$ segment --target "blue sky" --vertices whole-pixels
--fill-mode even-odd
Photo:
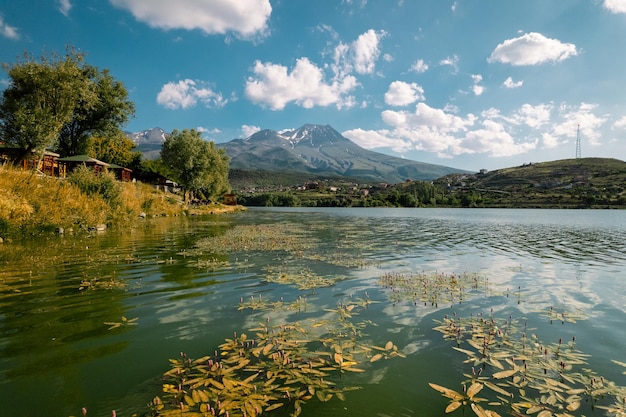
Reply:
[[[109,69],[114,77],[124,83],[138,111],[125,129],[134,132],[158,126],[166,130],[193,128],[201,130],[206,138],[219,143],[247,136],[261,129],[285,130],[310,123],[331,125],[345,136],[365,148],[410,159],[471,170],[490,169],[575,157],[578,126],[580,130],[582,156],[614,157],[626,161],[626,0],[526,0],[522,1],[470,0],[121,0],[0,0],[0,61],[12,63],[25,52],[37,55],[64,51],[69,44],[86,53],[88,64]],[[0,70],[0,89],[8,84],[8,76]]]

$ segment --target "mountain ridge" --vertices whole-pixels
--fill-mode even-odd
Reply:
[[[449,174],[470,172],[454,168],[410,160],[388,155],[365,149],[343,136],[329,125],[305,124],[299,128],[282,131],[267,129],[255,133],[244,139],[239,138],[215,145],[224,149],[230,158],[230,168],[234,170],[275,172],[279,175],[288,172],[303,173],[320,177],[337,177],[356,178],[364,181],[394,183],[402,182],[408,179],[417,180],[433,180]],[[147,160],[159,158],[159,153],[167,134],[162,128],[154,128],[135,133],[127,133]]]
[[[224,148],[231,159],[231,168],[248,171],[252,170],[275,171],[288,170],[324,176],[339,176],[357,178],[368,181],[395,183],[409,179],[420,180],[432,180],[448,174],[469,172],[455,168],[409,160],[383,154],[365,149],[343,136],[329,125],[320,125],[306,124],[297,129],[280,132],[269,129],[262,130],[244,139],[237,139],[216,145]]]

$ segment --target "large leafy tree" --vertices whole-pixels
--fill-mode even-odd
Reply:
[[[194,193],[202,193],[206,199],[215,199],[229,190],[228,179],[229,159],[224,150],[216,147],[213,142],[205,141],[195,129],[181,131],[175,130],[167,136],[161,151],[161,159],[173,174],[174,178],[182,187],[185,201],[189,192]]]
[[[119,127],[126,124],[135,111],[134,103],[128,100],[128,92],[122,83],[114,79],[106,69],[101,71],[92,66],[86,65],[82,67],[84,77],[89,80],[96,96],[94,101],[77,102],[71,121],[65,124],[61,130],[58,142],[58,150],[60,154],[65,156],[89,153],[88,151],[91,145],[91,137],[97,135],[101,136],[120,137],[123,133]]]
[[[44,149],[50,147],[56,149],[64,156],[87,153],[92,135],[115,135],[121,132],[120,126],[126,123],[134,113],[134,104],[128,100],[128,93],[122,84],[111,77],[107,70],[101,71],[95,67],[85,64],[84,54],[70,48],[63,57],[54,54],[42,56],[38,61],[28,54],[13,64],[3,64],[3,68],[9,76],[9,85],[3,92],[0,104],[0,138],[7,143],[20,148],[25,156],[34,151],[42,153]]]
[[[107,134],[93,136],[90,140],[89,148],[87,154],[92,157],[106,162],[128,167],[137,168],[142,156],[140,152],[135,151],[136,145],[126,134],[118,130]]]
[[[92,81],[83,75],[84,56],[70,49],[64,58],[56,55],[44,56],[38,62],[30,56],[26,56],[14,64],[3,64],[3,68],[9,76],[9,85],[3,92],[0,104],[0,136],[4,142],[19,147],[25,156],[32,152],[44,153],[45,148],[55,144],[63,127],[73,119],[76,107],[81,102],[86,109],[93,108],[97,95],[92,85]]]

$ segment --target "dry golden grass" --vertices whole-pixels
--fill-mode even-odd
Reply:
[[[0,224],[4,223],[7,226],[31,230],[59,227],[70,227],[85,228],[106,222],[109,209],[103,199],[97,196],[88,197],[75,187],[63,181],[53,178],[40,176],[28,171],[16,169],[0,167]]]
[[[38,175],[31,172],[0,165],[0,233],[5,233],[9,228],[31,232],[43,230],[51,230],[60,227],[79,230],[94,227],[99,224],[105,224],[113,226],[131,226],[140,221],[140,215],[144,212],[146,217],[217,213],[236,210],[237,208],[219,205],[214,205],[191,209],[187,208],[177,195],[158,191],[151,185],[140,183],[122,183],[120,197],[114,206],[109,205],[99,194],[87,195],[76,186],[65,180]]]

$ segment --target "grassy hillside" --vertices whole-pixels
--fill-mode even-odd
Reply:
[[[239,188],[239,199],[245,205],[337,206],[352,207],[475,207],[530,208],[626,208],[626,162],[603,158],[584,158],[532,164],[476,174],[451,174],[432,181],[407,181],[393,185],[352,183],[336,180],[320,181],[319,186],[303,189],[294,185],[305,183],[305,178],[285,176],[283,185],[279,188],[253,189]],[[276,174],[247,172],[249,176],[259,175],[250,181],[262,182],[265,177],[270,184],[282,176]]]
[[[451,175],[440,178],[435,183],[445,188],[447,193],[463,198],[474,198],[476,206],[503,207],[558,207],[579,208],[626,207],[626,162],[608,158],[583,158],[553,161],[508,168],[475,175]]]
[[[113,180],[107,183],[96,180],[106,176],[95,177],[90,171],[87,180],[94,179],[99,183],[81,187],[81,180],[84,186],[85,177],[76,182],[76,178],[61,179],[35,174],[31,171],[10,168],[0,165],[0,239],[21,234],[35,235],[40,233],[53,231],[58,228],[63,228],[67,231],[81,232],[93,230],[99,225],[130,227],[137,225],[145,217],[211,213],[237,210],[236,206],[211,205],[192,207],[185,206],[180,195],[158,191],[151,185],[140,183],[124,183]]]

